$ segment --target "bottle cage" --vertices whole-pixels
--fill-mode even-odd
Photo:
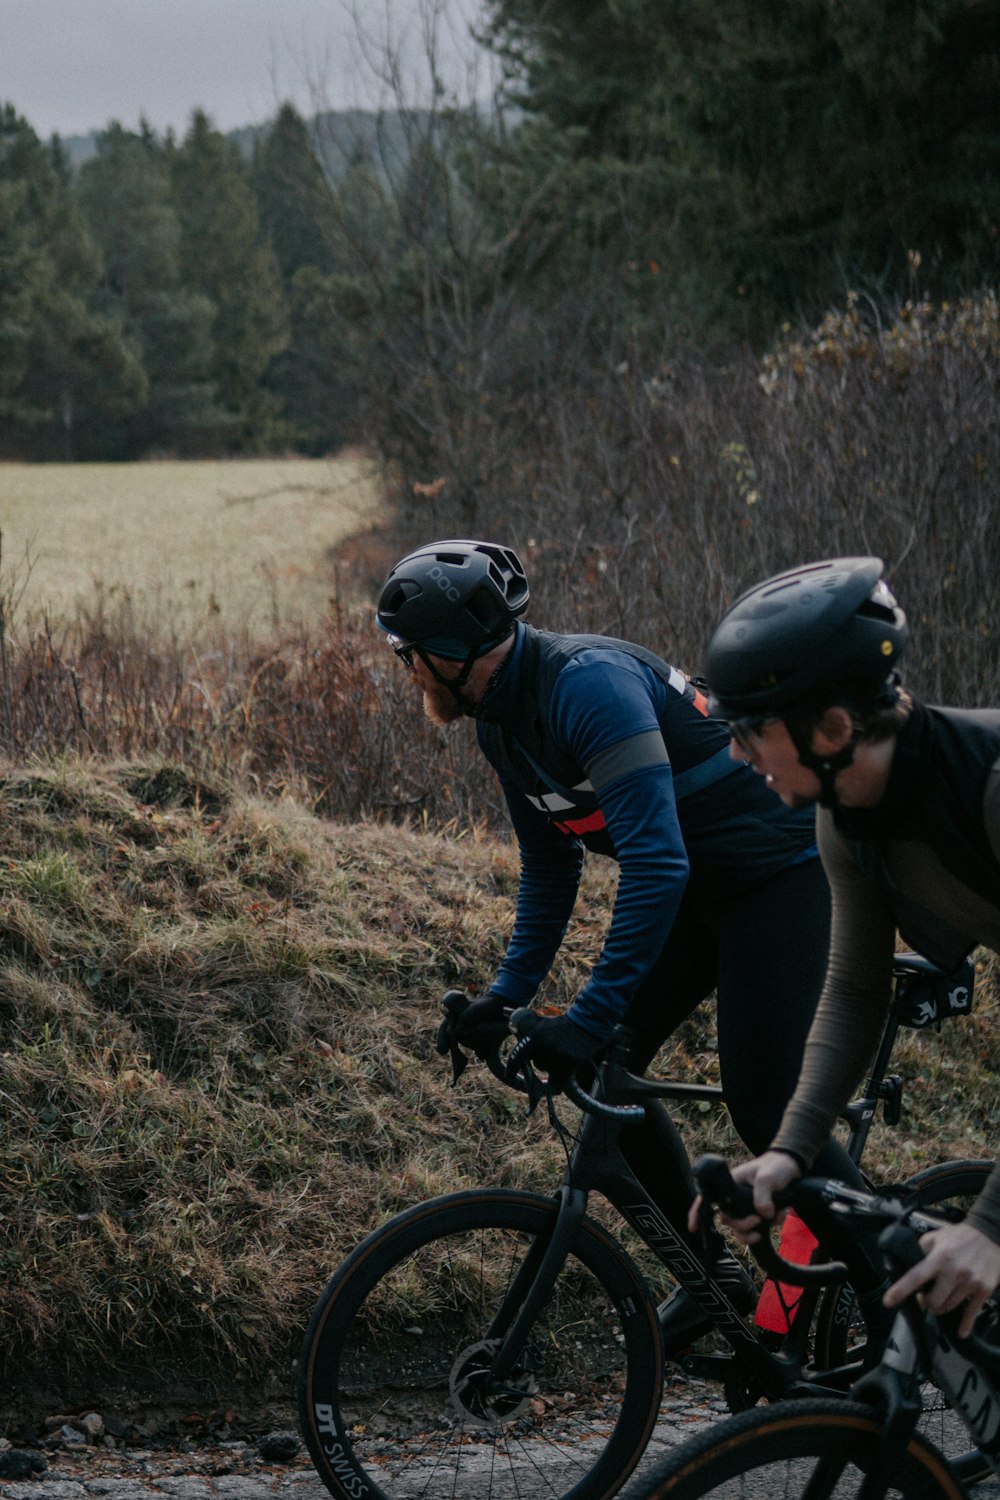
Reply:
[[[948,974],[920,973],[908,973],[898,978],[892,1011],[901,1024],[916,1029],[922,1029],[952,1017],[966,1015],[972,1012],[975,973],[972,959],[966,958],[955,970]]]

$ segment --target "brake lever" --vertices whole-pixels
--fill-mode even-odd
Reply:
[[[449,1048],[449,1054],[452,1070],[451,1086],[455,1087],[467,1068],[469,1063],[468,1055],[463,1052],[456,1041],[451,1041]]]
[[[453,988],[445,992],[440,1005],[445,1016],[439,1027],[435,1043],[435,1050],[442,1056],[447,1054],[450,1058],[452,1070],[451,1087],[455,1086],[466,1069],[469,1061],[468,1056],[461,1050],[453,1033],[453,1027],[455,1022],[469,1003],[469,998],[465,991]]]

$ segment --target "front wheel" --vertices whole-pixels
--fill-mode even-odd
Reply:
[[[305,1336],[299,1364],[299,1401],[303,1432],[316,1469],[330,1493],[344,1500],[471,1500],[543,1494],[551,1500],[602,1500],[616,1493],[646,1448],[661,1402],[663,1367],[655,1307],[639,1271],[615,1240],[592,1221],[584,1219],[547,1303],[502,1380],[492,1376],[493,1357],[524,1299],[525,1287],[557,1220],[555,1201],[519,1191],[484,1190],[450,1195],[409,1209],[373,1233],[347,1259],[320,1297]]]
[[[624,1500],[761,1500],[854,1500],[883,1445],[882,1425],[877,1415],[850,1401],[808,1398],[756,1408],[709,1427],[669,1454],[649,1473],[628,1488]],[[962,1487],[937,1449],[916,1433],[891,1463],[891,1478],[882,1494],[889,1500],[966,1500]]]

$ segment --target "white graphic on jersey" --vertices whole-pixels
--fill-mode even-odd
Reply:
[[[526,794],[528,800],[539,810],[549,813],[555,813],[569,810],[576,806],[576,803],[568,800],[557,793],[551,792],[538,797]],[[585,780],[573,787],[573,791],[584,793],[593,793],[594,788],[589,780]]]

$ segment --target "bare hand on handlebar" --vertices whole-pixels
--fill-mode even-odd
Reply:
[[[749,1185],[753,1194],[753,1212],[739,1217],[721,1211],[720,1218],[744,1244],[753,1245],[761,1240],[761,1222],[773,1220],[778,1211],[774,1200],[775,1196],[801,1177],[801,1170],[795,1158],[783,1151],[770,1150],[759,1156],[732,1169],[732,1177],[735,1182]],[[688,1228],[693,1233],[698,1231],[702,1211],[702,1198],[700,1194],[695,1200],[689,1213]]]
[[[739,1178],[739,1169],[731,1171],[725,1159],[711,1154],[700,1158],[693,1164],[693,1173],[702,1192],[694,1205],[697,1216],[692,1225],[693,1230],[707,1229],[716,1214],[728,1224],[764,1224],[764,1218],[750,1212],[753,1204],[753,1186],[749,1180]],[[767,1230],[745,1235],[747,1243],[751,1244],[754,1257],[769,1277],[795,1286],[828,1286],[848,1275],[844,1261],[831,1260],[818,1264],[803,1265],[786,1261],[775,1247]],[[783,1189],[775,1188],[774,1212],[794,1205],[801,1210],[801,1203],[797,1201],[804,1194],[825,1198],[832,1186],[857,1198],[866,1198],[848,1188],[821,1178],[805,1180],[799,1190],[792,1187],[798,1175]],[[744,1168],[753,1167],[755,1163],[746,1163]]]
[[[884,1304],[891,1308],[899,1305],[912,1293],[923,1287],[919,1302],[937,1316],[965,1305],[958,1331],[963,1338],[970,1335],[979,1312],[1000,1284],[1000,1247],[972,1225],[964,1222],[925,1233],[919,1241],[925,1257],[894,1282],[885,1294]]]

